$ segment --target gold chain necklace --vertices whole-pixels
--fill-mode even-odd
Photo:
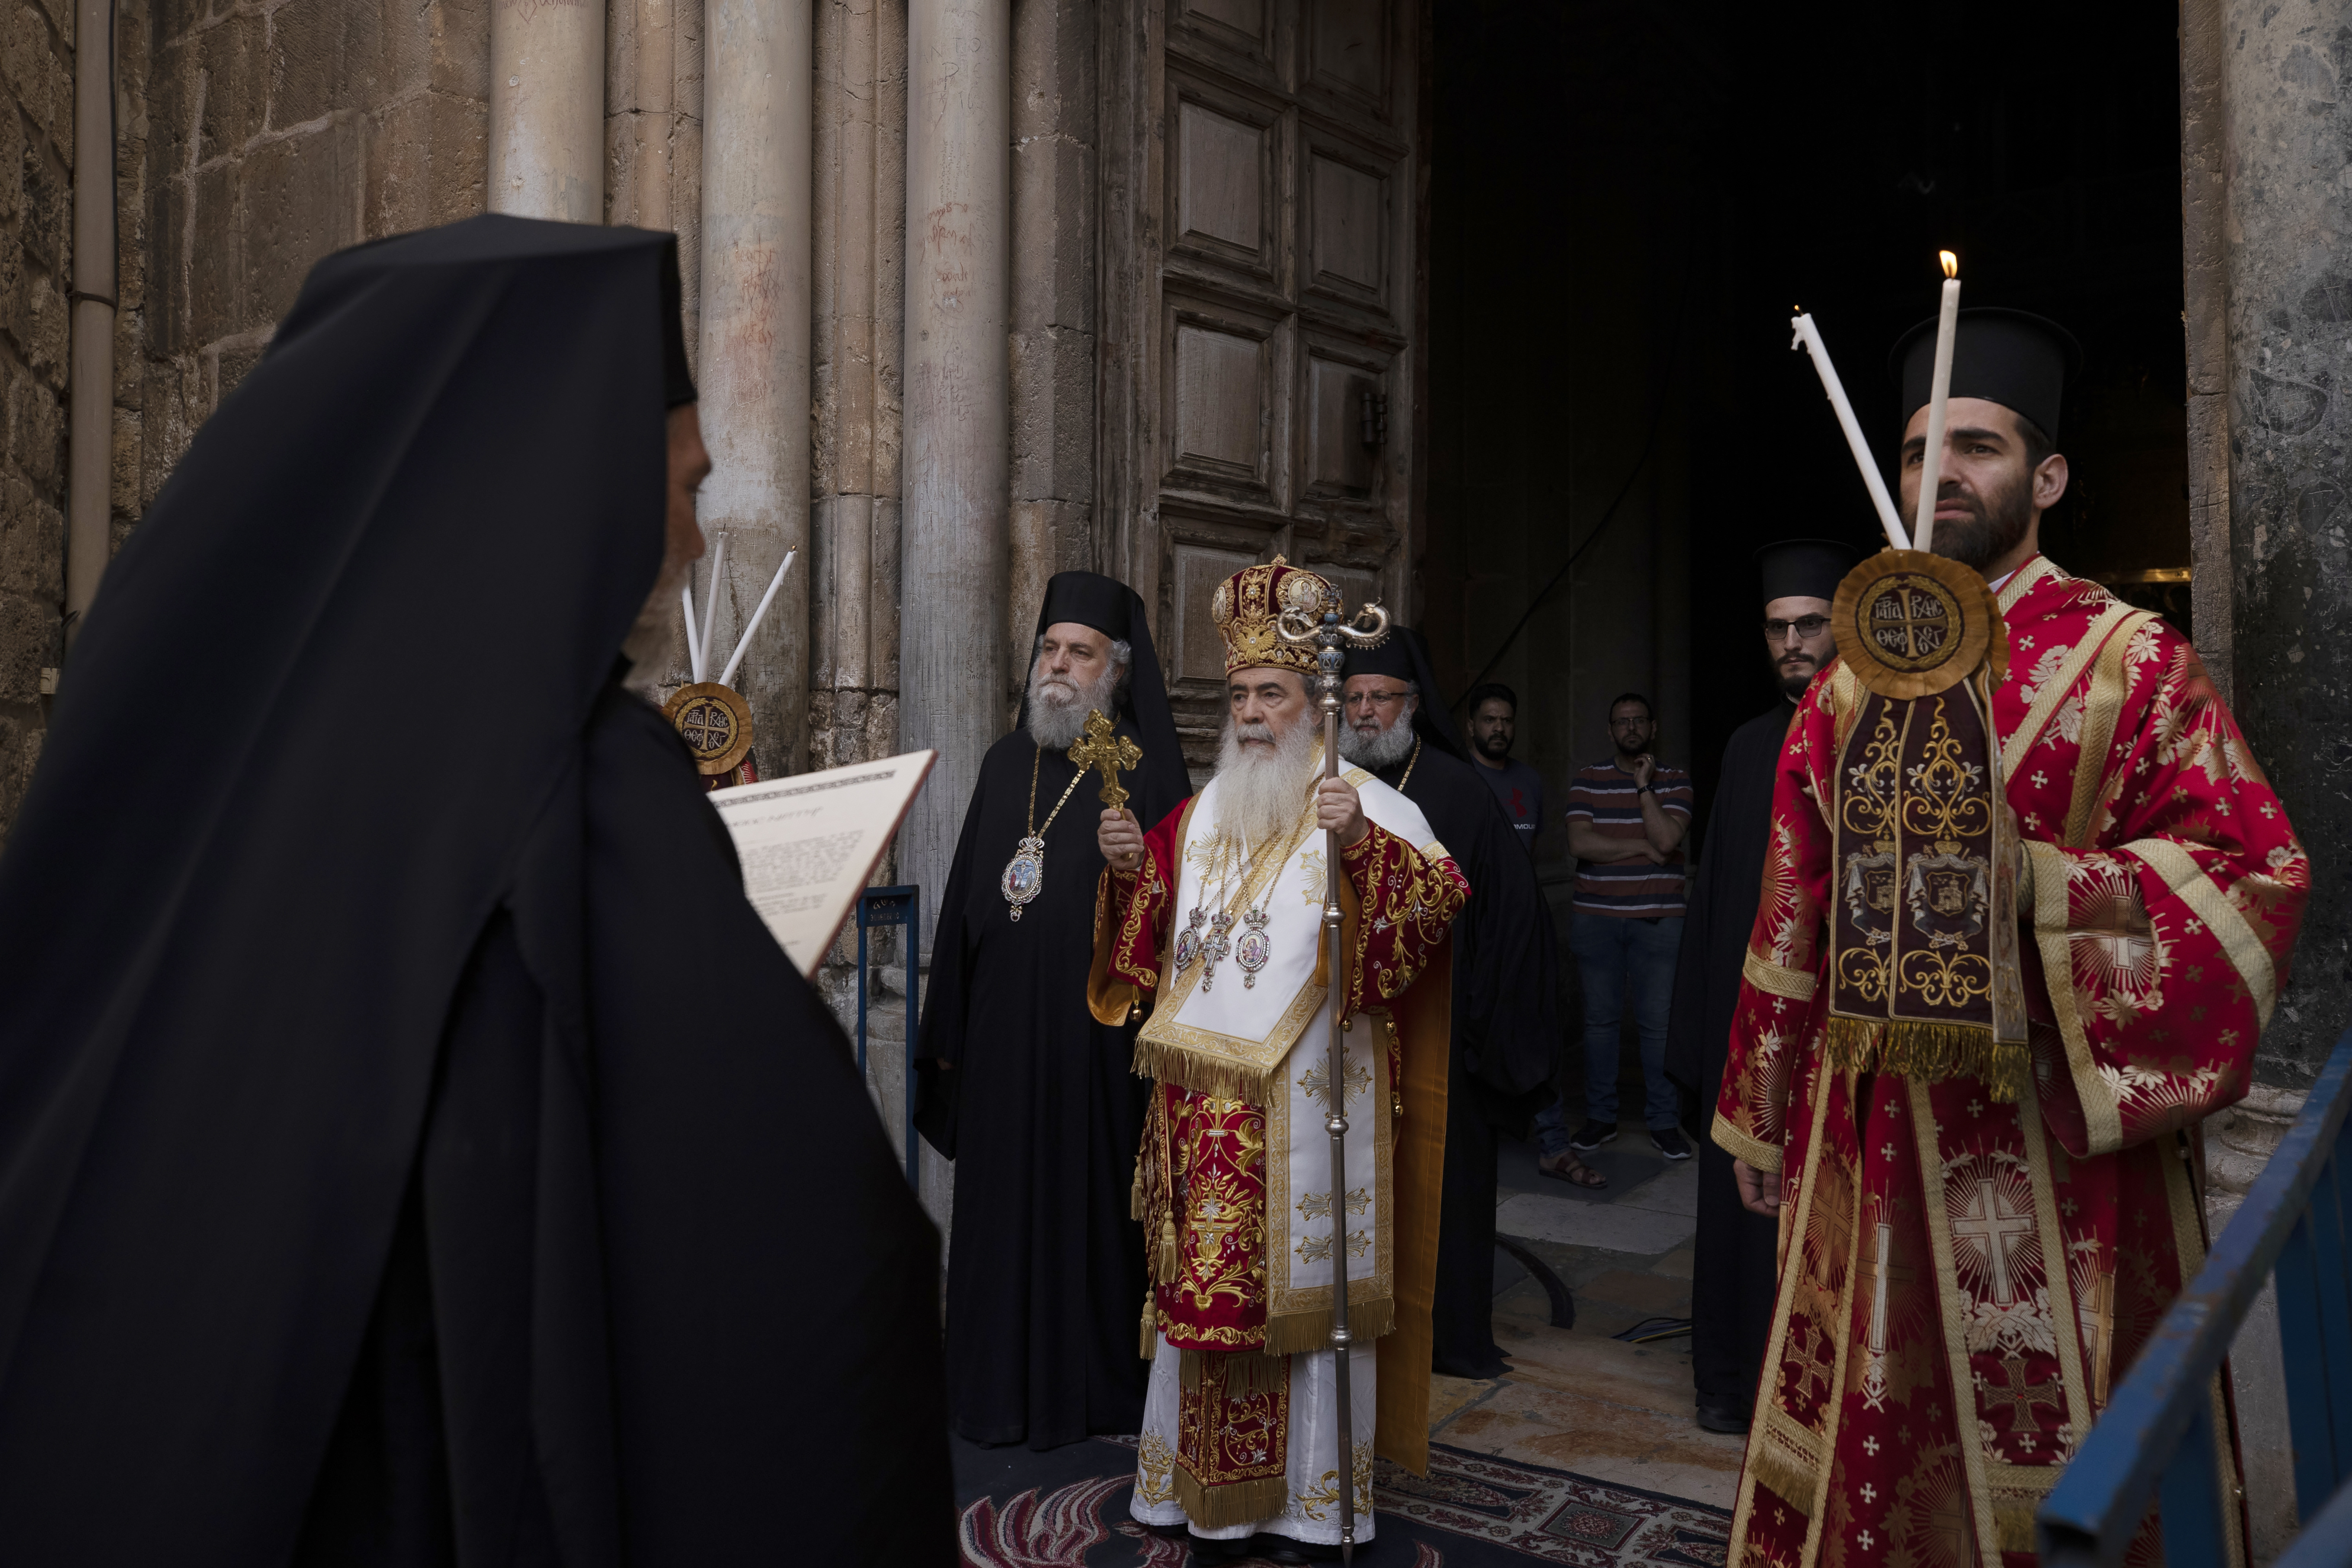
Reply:
[[[1413,751],[1403,773],[1396,787],[1401,794],[1407,784],[1422,752],[1423,741],[1416,735]]]
[[[1029,826],[1013,858],[1007,863],[1000,879],[1001,890],[1010,905],[1010,920],[1019,922],[1024,906],[1038,896],[1043,887],[1044,837],[1078,784],[1087,774],[1087,770],[1078,769],[1042,826],[1035,825],[1034,807],[1042,752],[1041,746],[1033,756],[1033,771],[1025,820]]]

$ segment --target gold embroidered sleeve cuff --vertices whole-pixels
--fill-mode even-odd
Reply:
[[[1760,1142],[1733,1124],[1718,1111],[1712,1125],[1711,1136],[1714,1142],[1735,1158],[1760,1171],[1780,1172],[1782,1165],[1782,1152],[1779,1147]]]

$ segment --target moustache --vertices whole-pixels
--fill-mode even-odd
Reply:
[[[1245,742],[1254,742],[1273,745],[1276,739],[1271,726],[1264,721],[1237,723],[1235,730],[1236,739]]]

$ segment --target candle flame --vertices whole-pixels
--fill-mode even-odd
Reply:
[[[1948,250],[1939,250],[1938,258],[1945,277],[1948,279],[1957,277],[1958,264],[1956,254]]]

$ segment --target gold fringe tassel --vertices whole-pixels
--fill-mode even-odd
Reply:
[[[1150,1041],[1139,1037],[1133,1050],[1134,1072],[1201,1094],[1262,1107],[1269,1102],[1278,1068],[1256,1068],[1169,1042]]]
[[[1205,1486],[1180,1461],[1173,1476],[1178,1502],[1192,1523],[1206,1529],[1225,1528],[1273,1518],[1283,1513],[1288,1500],[1287,1476],[1280,1474],[1213,1487]]]
[[[1773,1491],[1792,1511],[1810,1517],[1818,1477],[1800,1464],[1795,1456],[1786,1453],[1768,1441],[1758,1447],[1749,1461],[1757,1481]],[[1757,1420],[1765,1418],[1760,1407],[1756,1414]]]
[[[1286,1357],[1265,1354],[1254,1349],[1235,1352],[1220,1352],[1180,1348],[1179,1382],[1185,1394],[1198,1395],[1203,1377],[1213,1372],[1220,1378],[1225,1397],[1236,1399],[1252,1398],[1273,1393],[1287,1384],[1289,1369]]]
[[[1151,1247],[1151,1279],[1154,1284],[1174,1284],[1180,1275],[1180,1248],[1172,1214],[1162,1214],[1158,1235]]]
[[[1264,1354],[1255,1350],[1223,1353],[1223,1384],[1227,1396],[1233,1398],[1253,1398],[1276,1392],[1278,1386],[1287,1384],[1289,1364],[1286,1358]]]
[[[1142,1305],[1139,1343],[1140,1359],[1149,1362],[1155,1360],[1158,1337],[1156,1316],[1156,1295],[1148,1290]]]
[[[1139,1223],[1147,1219],[1146,1204],[1145,1158],[1139,1152],[1135,1163],[1130,1195],[1130,1219]]]
[[[1984,1081],[1994,1102],[2017,1103],[2027,1090],[2031,1068],[2030,1050],[2023,1042],[1998,1042],[1990,1026],[1863,1018],[1833,1014],[1828,1022],[1825,1047],[1830,1065],[1848,1072],[1883,1072],[1932,1083],[1963,1076]]]
[[[1269,1316],[1264,1349],[1266,1355],[1275,1357],[1328,1349],[1331,1328],[1331,1311],[1328,1306],[1318,1310]],[[1369,1282],[1351,1282],[1349,1317],[1351,1340],[1354,1345],[1362,1346],[1394,1331],[1396,1324],[1395,1302],[1391,1296],[1374,1299],[1360,1298],[1355,1291],[1368,1288]]]

